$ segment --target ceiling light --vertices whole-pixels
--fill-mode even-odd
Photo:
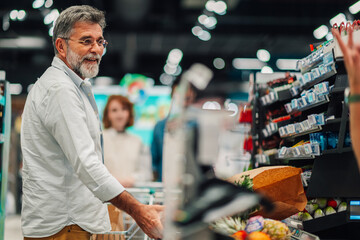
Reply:
[[[167,85],[171,85],[174,79],[174,77],[165,73],[163,73],[161,74],[159,79],[162,84]]]
[[[32,88],[34,85],[35,84],[29,84],[27,88],[27,92],[29,93]]]
[[[178,66],[174,67],[168,64],[167,63],[164,67],[165,74],[166,73],[169,75],[174,75],[172,74],[176,73],[177,67]]]
[[[22,85],[19,83],[10,83],[10,94],[13,95],[17,95],[21,94],[23,86],[22,88]]]
[[[213,60],[213,64],[216,69],[223,69],[225,66],[225,61],[221,58],[216,58]]]
[[[54,26],[53,26],[49,29],[48,33],[51,38],[53,35]],[[106,48],[105,49],[106,51]]]
[[[268,66],[265,66],[261,69],[261,73],[267,73],[268,74],[273,73],[273,69],[272,68]]]
[[[200,15],[198,18],[199,23],[203,24],[204,26],[206,22],[207,24],[208,19],[208,16],[203,14],[204,15]]]
[[[214,11],[214,10],[216,7],[216,2],[213,0],[209,0],[205,5],[206,10],[210,11],[210,12]]]
[[[17,19],[21,21],[24,20],[25,16],[26,16],[26,12],[23,10],[19,10],[17,15]]]
[[[217,23],[217,19],[215,17],[211,16],[212,17],[208,17],[207,20],[208,20],[204,25],[205,27],[209,29],[213,29],[216,25]]]
[[[221,106],[218,102],[214,101],[209,101],[205,102],[202,106],[202,109],[209,110],[221,110]]]
[[[270,54],[267,50],[263,49],[259,49],[257,52],[257,57],[260,61],[267,62],[270,60]]]
[[[45,3],[45,8],[50,8],[53,4],[53,0],[47,0]]]
[[[192,31],[193,35],[198,36],[200,35],[203,30],[200,26],[194,26],[192,29]]]
[[[321,39],[325,37],[329,32],[329,30],[327,26],[323,25],[321,25],[321,26],[314,30],[313,35],[316,39]]]
[[[178,65],[176,68],[176,70],[174,74],[172,75],[175,76],[179,76],[181,74],[182,70],[181,66]]]
[[[6,72],[4,70],[0,70],[0,80],[5,80],[6,78]]]
[[[222,14],[226,12],[227,8],[227,6],[225,2],[223,1],[217,1],[214,7],[213,11],[218,14]]]
[[[339,26],[342,22],[346,23],[347,19],[346,21],[346,16],[342,13],[340,13],[334,17],[331,20],[330,18],[330,23],[332,27],[335,23]]]
[[[200,40],[207,41],[211,39],[211,34],[207,31],[205,30],[204,29],[198,37]]]
[[[19,37],[17,38],[6,38],[0,39],[0,48],[15,49],[44,49],[46,46],[46,40],[40,37]]]
[[[279,59],[276,61],[276,65],[278,69],[283,70],[296,70],[297,68],[297,64],[298,60],[296,59]]]
[[[227,106],[227,111],[232,112],[234,112],[229,116],[236,116],[238,112],[238,106],[234,103],[231,102],[231,104],[230,102]]]
[[[265,63],[261,61],[256,58],[234,58],[232,62],[234,68],[239,69],[256,70],[261,70],[264,65],[265,67]]]
[[[168,58],[167,58],[169,63],[174,65],[178,65],[182,59],[183,55],[183,52],[179,49],[172,49],[169,53]]]
[[[53,9],[51,12],[44,17],[44,24],[48,25],[55,21],[58,17],[59,15],[59,11],[57,9]]]
[[[360,10],[360,1],[357,2],[349,7],[349,10],[351,14],[355,14],[359,12]]]
[[[15,21],[17,19],[18,15],[18,11],[16,10],[12,10],[9,15],[11,20]]]
[[[94,81],[95,83],[95,85],[100,86],[108,86],[113,84],[114,80],[112,77],[106,76],[99,76],[97,77],[96,77]]]
[[[41,8],[44,4],[45,1],[43,0],[35,0],[32,5],[33,8],[36,9]]]
[[[333,36],[331,32],[329,32],[326,36],[326,40],[329,41],[333,39]]]

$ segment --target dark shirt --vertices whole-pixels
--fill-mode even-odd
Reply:
[[[163,151],[164,135],[167,118],[164,119],[157,122],[154,128],[153,134],[153,138],[151,146],[152,162],[153,171],[157,173],[157,176],[156,181],[162,181],[162,167]]]

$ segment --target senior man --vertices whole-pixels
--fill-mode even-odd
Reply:
[[[51,65],[35,83],[27,98],[23,114],[21,137],[21,144],[23,156],[23,188],[22,227],[24,239],[67,239],[88,240],[92,233],[103,233],[111,230],[107,209],[105,202],[110,202],[117,207],[131,215],[146,234],[152,238],[162,238],[162,225],[160,219],[164,206],[152,206],[141,204],[127,192],[124,188],[108,171],[103,164],[102,143],[102,135],[98,111],[88,78],[95,77],[98,73],[100,61],[107,43],[103,36],[103,30],[106,26],[104,12],[90,6],[72,6],[63,11],[56,21],[54,29],[53,40],[55,55]]]

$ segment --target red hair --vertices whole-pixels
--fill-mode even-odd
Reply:
[[[111,95],[108,99],[107,103],[104,110],[103,116],[103,120],[104,128],[106,129],[111,127],[111,122],[109,119],[108,114],[109,110],[109,106],[112,101],[118,101],[124,107],[129,111],[129,118],[127,123],[125,127],[127,128],[128,127],[133,126],[134,122],[134,116],[133,103],[126,97],[119,95]]]

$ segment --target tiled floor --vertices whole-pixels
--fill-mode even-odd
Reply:
[[[23,240],[23,238],[21,228],[21,224],[20,215],[14,215],[10,216],[7,216],[5,219],[5,225],[4,240]]]

